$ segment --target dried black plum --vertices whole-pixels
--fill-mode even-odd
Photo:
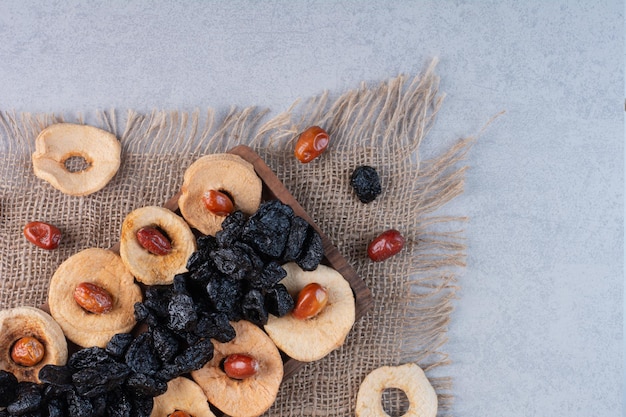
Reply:
[[[106,400],[106,396],[102,395],[104,396],[99,396],[91,398],[90,400],[92,405],[93,411],[93,417],[102,417],[106,415],[107,404]]]
[[[72,375],[72,381],[78,394],[85,397],[93,397],[98,396],[113,390],[121,385],[130,373],[129,367],[125,364],[112,361],[109,363],[102,363],[92,367],[83,369],[77,372]]]
[[[172,284],[173,292],[176,294],[184,294],[189,295],[189,289],[187,284],[188,278],[190,274],[187,272],[174,275]]]
[[[125,358],[127,364],[133,371],[150,375],[155,375],[161,364],[157,354],[156,353],[153,344],[152,334],[146,331],[135,338],[129,347],[126,353]]]
[[[67,366],[62,366],[56,365],[48,364],[40,369],[38,376],[41,382],[55,386],[62,387],[67,387],[71,386],[72,382],[72,370]]]
[[[294,216],[293,209],[277,200],[272,200],[262,204],[256,213],[251,216],[245,226],[241,238],[259,252],[265,255],[276,259],[280,257],[284,250],[288,237],[291,224],[291,220]]]
[[[208,255],[203,251],[197,250],[191,254],[188,259],[186,265],[186,270],[191,271],[196,269],[208,260]]]
[[[288,292],[285,286],[279,283],[266,292],[265,297],[265,307],[268,312],[274,316],[281,317],[287,314],[294,308],[295,302],[291,295]]]
[[[134,316],[136,321],[138,322],[142,322],[148,318],[148,317],[151,313],[149,309],[142,302],[138,302],[134,304]]]
[[[247,253],[243,249],[233,246],[226,248],[222,248],[212,252],[211,256],[218,270],[232,278],[239,280],[244,279],[251,269],[252,265]]]
[[[15,400],[17,394],[18,382],[17,378],[11,373],[0,369],[0,407],[6,407],[10,403]]]
[[[132,417],[132,406],[130,401],[129,394],[125,393],[121,388],[116,390],[109,393],[107,397],[107,413],[109,417]]]
[[[108,354],[116,358],[122,358],[133,339],[133,335],[129,333],[118,333],[113,336],[106,345],[105,350]]]
[[[154,315],[160,318],[164,318],[168,317],[168,309],[169,299],[171,298],[172,292],[171,286],[169,287],[160,287],[151,286],[146,289],[145,293],[144,304]]]
[[[201,252],[208,253],[218,247],[217,241],[215,237],[211,235],[207,235],[201,237],[197,239],[197,250]]]
[[[31,382],[19,382],[17,388],[17,396],[12,402],[7,405],[6,410],[12,415],[22,415],[34,412],[38,410],[42,404],[42,393],[39,385]]]
[[[197,343],[187,348],[178,356],[174,360],[174,364],[185,370],[185,373],[202,368],[207,362],[213,358],[214,351],[214,347],[212,343],[209,339],[202,339]]]
[[[372,166],[358,166],[351,175],[350,183],[361,202],[366,204],[372,202],[382,192],[380,180],[377,171]]]
[[[215,238],[219,246],[226,247],[231,245],[240,238],[246,221],[246,217],[244,213],[240,211],[235,211],[225,218],[221,225],[222,229],[216,233]]]
[[[307,232],[307,238],[305,242],[303,250],[300,256],[296,261],[297,265],[306,271],[310,271],[315,270],[321,261],[324,255],[322,240],[318,232],[310,225]]]
[[[206,313],[201,316],[195,331],[198,336],[208,338],[215,339],[222,343],[230,342],[236,336],[236,332],[230,323],[228,317],[225,313],[218,313],[213,312],[209,313]]]
[[[135,396],[131,396],[132,413],[133,417],[150,417],[153,407],[153,398],[150,396],[133,395]]]
[[[80,396],[74,391],[70,391],[67,396],[68,412],[70,417],[91,417],[93,414],[93,407],[90,400],[88,398]]]
[[[168,327],[176,332],[191,331],[195,327],[197,320],[197,316],[193,299],[189,295],[183,294],[173,294],[169,302],[168,307],[169,316],[168,319]]]
[[[176,356],[180,349],[180,344],[179,340],[175,334],[167,328],[159,326],[157,326],[152,329],[153,341],[153,345],[156,352],[160,359],[164,363],[169,362]]]
[[[307,236],[307,231],[309,227],[309,223],[301,217],[296,216],[292,219],[291,226],[282,259],[283,262],[291,262],[296,260],[300,256]]]
[[[47,417],[64,417],[67,415],[67,411],[66,402],[58,398],[54,398],[47,402]]]
[[[210,302],[211,302],[216,310],[227,313],[231,313],[238,308],[242,295],[242,290],[240,281],[233,280],[226,277],[215,279],[207,283],[206,290]]]
[[[140,373],[132,373],[127,380],[125,385],[126,389],[132,392],[136,395],[154,397],[163,394],[167,389],[167,384],[165,381]]]
[[[243,279],[254,280],[260,272],[264,266],[264,262],[261,258],[252,247],[243,242],[234,242],[233,247],[238,249],[242,251],[245,255],[246,268],[246,275],[242,277]]]
[[[71,355],[68,362],[69,367],[74,370],[78,370],[91,367],[102,363],[111,361],[111,359],[104,348],[96,347],[90,347],[81,349]]]
[[[271,261],[266,264],[261,272],[258,277],[256,281],[252,282],[252,286],[256,288],[263,289],[267,289],[271,288],[281,280],[286,277],[287,273],[283,267],[278,263],[274,261]]]
[[[258,289],[252,289],[245,294],[242,306],[242,310],[244,318],[251,322],[260,326],[265,325],[268,319],[268,314],[265,308],[263,294]]]

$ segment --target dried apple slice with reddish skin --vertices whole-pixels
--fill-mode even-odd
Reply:
[[[89,248],[73,255],[63,262],[56,271],[51,279],[48,300],[51,315],[60,325],[67,338],[80,346],[85,347],[95,346],[104,347],[114,334],[128,332],[135,326],[136,322],[134,315],[134,303],[142,301],[142,295],[140,287],[135,283],[134,278],[122,261],[119,255],[109,250],[94,248]],[[103,289],[112,296],[113,306],[110,312],[102,314],[95,314],[86,311],[76,302],[73,295],[76,287],[83,282],[88,282],[94,284]]]
[[[251,215],[258,209],[261,201],[262,187],[262,181],[256,174],[252,165],[239,156],[231,154],[213,154],[201,157],[189,166],[185,173],[180,197],[178,202],[181,213],[185,220],[194,228],[206,235],[213,235],[221,229],[221,225],[226,216],[217,215],[207,209],[202,198],[205,193],[211,190],[219,191],[228,195],[232,200],[235,210],[240,210],[246,214]]]
[[[187,413],[193,417],[216,417],[210,409],[207,399],[201,387],[191,380],[184,377],[178,377],[171,380],[167,383],[167,391],[163,394],[154,398],[154,405],[150,417],[167,417],[176,411],[182,411]]]
[[[155,206],[147,206],[135,210],[127,215],[122,225],[120,244],[120,253],[121,259],[138,281],[148,285],[162,285],[171,284],[175,275],[186,271],[186,263],[188,258],[196,249],[196,240],[188,224],[179,216],[167,209]],[[151,253],[140,245],[136,235],[138,230],[144,227],[156,227],[165,232],[171,244],[171,251],[165,255],[158,255]]]
[[[47,313],[39,309],[31,307],[17,307],[0,311],[0,369],[13,373],[19,381],[40,382],[38,375],[41,368],[47,364],[62,365],[66,363],[68,354],[67,343],[62,330],[58,323]],[[16,364],[11,357],[12,347],[18,340],[27,336],[34,337],[43,345],[44,351],[43,359],[33,366],[24,366]]]
[[[310,362],[320,359],[343,344],[355,320],[355,304],[353,292],[349,284],[340,273],[333,269],[324,265],[319,265],[315,271],[304,271],[294,263],[289,263],[282,266],[287,272],[287,276],[281,281],[295,300],[300,290],[310,283],[318,283],[328,291],[328,300],[326,305],[318,314],[311,318],[303,320],[295,317],[291,313],[279,318],[271,315],[264,329],[277,346],[291,358],[304,362]]]
[[[272,340],[257,326],[247,321],[231,322],[236,332],[236,336],[231,342],[223,343],[213,340],[215,350],[213,359],[198,371],[192,371],[191,376],[203,390],[209,402],[226,414],[233,417],[256,417],[268,410],[274,402],[283,376],[283,363],[279,352]],[[258,372],[254,376],[243,379],[235,379],[228,377],[222,369],[222,361],[232,354],[242,354],[255,358],[259,366]]]

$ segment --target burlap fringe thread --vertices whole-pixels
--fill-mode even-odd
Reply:
[[[471,137],[459,141],[442,155],[433,159],[422,161],[418,153],[420,145],[432,126],[443,100],[433,62],[422,75],[411,79],[401,76],[372,87],[365,84],[334,99],[327,92],[305,103],[296,103],[287,111],[263,123],[268,112],[257,108],[233,109],[215,123],[217,117],[211,109],[206,114],[157,111],[146,114],[129,111],[123,127],[114,111],[99,112],[92,123],[120,136],[124,155],[178,153],[194,157],[211,152],[221,152],[243,143],[266,155],[278,153],[289,156],[297,133],[307,126],[315,124],[325,127],[332,136],[331,151],[354,153],[358,150],[362,161],[367,162],[383,154],[393,157],[406,175],[397,181],[414,181],[402,197],[413,204],[416,215],[404,224],[409,242],[406,259],[411,259],[400,288],[404,298],[399,336],[402,345],[390,366],[414,360],[429,373],[449,363],[449,359],[443,348],[457,290],[456,274],[465,264],[465,248],[459,226],[466,219],[462,217],[437,216],[435,211],[462,193],[466,167],[460,165],[474,141]],[[4,112],[0,114],[0,135],[4,140],[9,158],[18,158],[28,165],[34,148],[34,139],[40,130],[51,124],[65,121],[85,123],[83,115],[76,116],[19,114]],[[439,397],[440,416],[449,410],[453,398],[451,377],[430,377]],[[365,263],[357,270],[364,278],[383,273],[385,266]],[[352,247],[341,247],[349,260],[364,255]],[[305,413],[318,414],[310,408]],[[376,285],[370,278],[367,285]],[[353,398],[357,387],[350,391]],[[363,375],[373,369],[364,369]]]

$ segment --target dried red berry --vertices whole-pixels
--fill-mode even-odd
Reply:
[[[230,354],[224,362],[224,371],[230,378],[237,379],[244,379],[256,375],[259,369],[259,364],[257,360],[250,356],[242,354]]]
[[[44,222],[34,221],[25,225],[23,232],[25,237],[32,243],[41,248],[48,250],[54,249],[58,247],[62,236],[60,230],[53,225]]]
[[[374,239],[368,246],[367,253],[369,258],[373,261],[378,262],[383,261],[395,255],[401,251],[405,243],[405,239],[398,230],[392,229],[384,232]]]
[[[136,233],[136,237],[140,245],[154,255],[161,255],[161,256],[169,254],[172,250],[171,244],[168,238],[155,227],[141,227]]]
[[[325,130],[318,126],[313,126],[308,128],[300,134],[296,144],[294,153],[296,158],[303,163],[307,163],[318,157],[328,146],[329,142],[329,135]]]

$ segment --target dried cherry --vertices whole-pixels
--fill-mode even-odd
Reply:
[[[48,223],[37,221],[27,223],[22,231],[27,240],[39,247],[48,250],[56,249],[60,243],[62,235],[60,230],[55,226]]]
[[[405,244],[405,239],[399,231],[394,229],[390,229],[377,236],[368,246],[367,251],[368,257],[373,261],[378,262],[383,261],[395,255],[401,251]]]
[[[301,133],[296,143],[294,152],[295,156],[300,162],[305,163],[310,162],[322,154],[328,146],[329,142],[329,135],[325,130],[318,126],[311,126]]]

